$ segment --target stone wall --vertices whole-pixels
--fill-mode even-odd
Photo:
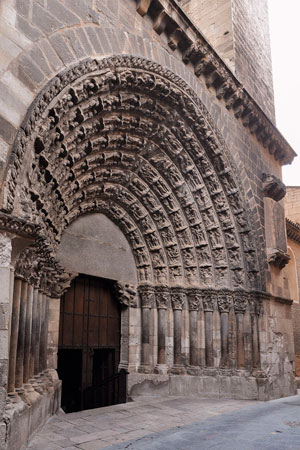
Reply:
[[[77,94],[81,89],[80,78],[87,67],[91,66],[97,82],[85,83],[82,93],[93,92],[93,86],[98,89],[102,82],[105,87],[103,97],[107,100],[105,113],[113,116],[111,122],[107,121],[104,126],[120,127],[120,116],[111,112],[114,102],[120,107],[130,109],[132,103],[145,111],[155,104],[159,111],[164,111],[159,102],[168,107],[166,97],[171,98],[170,92],[178,97],[174,80],[182,90],[179,100],[189,102],[192,98],[200,112],[194,121],[188,115],[184,120],[192,126],[202,120],[199,132],[206,132],[206,145],[210,144],[210,152],[217,152],[214,156],[220,162],[224,156],[230,170],[223,170],[225,166],[211,167],[222,180],[232,175],[234,184],[224,189],[226,195],[241,199],[242,208],[237,208],[237,200],[232,204],[233,230],[247,229],[244,233],[253,232],[250,260],[243,263],[249,270],[260,276],[254,279],[253,289],[266,290],[266,238],[270,232],[285,244],[285,238],[280,235],[284,209],[277,207],[278,219],[272,225],[272,229],[265,229],[265,215],[263,173],[271,173],[280,179],[282,162],[286,161],[286,144],[262,115],[256,121],[256,115],[244,106],[241,110],[239,102],[248,98],[241,88],[232,94],[231,105],[204,75],[196,76],[194,64],[176,44],[176,34],[170,38],[170,28],[163,29],[165,13],[158,15],[154,5],[150,11],[152,15],[141,16],[136,10],[137,2],[130,0],[66,0],[36,1],[8,0],[0,5],[0,23],[1,27],[0,50],[1,59],[0,78],[0,133],[1,205],[9,205],[14,194],[13,213],[24,218],[25,222],[32,218],[38,220],[28,202],[28,188],[51,179],[61,171],[70,169],[69,178],[61,178],[71,183],[75,179],[70,170],[74,161],[70,158],[52,172],[44,172],[46,162],[41,157],[37,179],[29,176],[38,172],[37,165],[31,165],[43,146],[42,137],[46,141],[50,135],[44,127],[51,122],[56,126],[59,118],[55,111],[49,111],[49,103],[59,90],[55,100],[58,106],[64,104],[71,110]],[[270,374],[258,382],[258,374],[243,369],[244,361],[241,355],[245,354],[248,361],[252,360],[251,341],[253,335],[253,347],[258,355],[258,324],[251,322],[251,315],[258,316],[258,312],[250,312],[250,295],[249,310],[245,315],[240,311],[225,312],[230,324],[230,353],[240,355],[240,365],[232,365],[224,375],[220,369],[221,355],[220,312],[208,310],[205,319],[203,310],[189,311],[188,306],[161,308],[145,303],[136,308],[129,308],[122,313],[122,363],[130,372],[130,387],[137,391],[139,385],[143,383],[143,393],[149,384],[159,386],[162,379],[162,392],[181,394],[197,391],[200,395],[205,391],[218,396],[225,392],[233,397],[256,398],[266,399],[293,393],[294,386],[291,378],[292,352],[290,334],[290,308],[287,301],[284,305],[267,298],[264,318],[260,320],[262,362],[264,371]],[[41,378],[37,371],[35,392],[41,391],[38,403],[46,414],[39,414],[39,405],[32,416],[24,401],[17,406],[12,405],[6,420],[8,427],[2,422],[2,448],[7,445],[6,436],[11,436],[10,443],[11,449],[20,447],[22,443],[18,439],[26,427],[23,443],[47,416],[57,410],[60,387],[52,371],[56,364],[58,298],[69,279],[62,280],[59,276],[55,283],[61,290],[53,293],[49,306],[48,351],[46,365],[52,372]],[[201,361],[203,372],[198,378],[193,375],[183,375],[177,367],[177,375],[168,375],[164,373],[137,373],[139,366],[142,371],[152,370],[158,361],[158,353],[171,366],[176,358],[188,365],[191,342],[191,334],[193,334],[193,353]],[[36,283],[38,294],[45,300],[48,278],[56,271],[53,256],[42,236],[38,235],[36,241],[44,245],[41,253],[48,256],[55,267],[36,266],[38,278],[30,279],[30,283]],[[57,143],[63,138],[62,129],[67,132],[76,128],[82,135],[86,131],[78,129],[83,116],[67,111],[67,122],[62,120],[62,128],[57,130],[57,134],[50,146],[49,160],[59,147]],[[70,210],[66,207],[63,214],[55,214],[62,203],[60,195],[52,202],[48,202],[48,212],[44,207],[42,212],[53,227],[50,217],[63,229],[65,217],[73,206],[68,196]],[[102,166],[108,165],[105,177],[113,176],[115,167],[122,161],[123,153],[119,149],[107,158],[102,155]],[[8,302],[12,303],[12,297],[10,272],[14,266],[5,264],[2,272],[5,276],[5,294],[0,302],[6,307]],[[1,333],[3,337],[3,364],[7,366],[8,358],[9,315],[6,314]],[[121,96],[110,99],[110,93],[114,88],[114,82],[103,61],[105,57],[118,76]],[[27,150],[25,161],[18,167],[23,148],[18,139],[14,147],[15,161],[9,152],[19,129],[18,138],[25,135]],[[139,92],[138,102],[133,93],[124,96],[123,87],[132,89],[133,82],[144,83],[144,92]],[[185,192],[177,184],[168,195],[178,194],[179,205],[185,221],[189,214],[181,207]],[[85,108],[84,113],[96,116],[99,112],[94,98]],[[86,213],[81,207],[87,192],[83,192],[80,199],[74,190],[73,195],[76,202],[77,212]],[[269,282],[277,286],[280,269],[269,271]],[[215,342],[205,356],[204,320],[208,330],[207,342]],[[19,168],[25,176],[14,188],[12,181]],[[83,174],[77,176],[81,180],[89,173],[94,177],[91,167],[85,168],[88,163],[83,161]],[[6,368],[2,374],[2,402],[5,402]],[[256,248],[259,267],[251,267],[253,254],[252,245]],[[171,172],[159,168],[156,173],[156,181],[161,179],[161,171],[167,180]],[[192,167],[208,176],[201,164],[190,159]],[[124,120],[126,127],[135,123],[136,131],[141,129],[142,121],[131,122]],[[164,348],[158,338],[161,324],[168,324],[162,327],[162,336],[165,332]],[[183,162],[183,173],[187,175],[183,182],[187,183],[190,167]],[[167,110],[166,121],[174,117],[175,108]],[[44,195],[46,191],[32,192],[31,199],[36,200],[40,194]],[[132,189],[132,178],[127,178],[122,185]],[[29,253],[31,266],[38,262],[34,258],[35,252]],[[169,291],[176,296],[187,296],[179,287],[179,292]],[[109,190],[93,191],[107,198]],[[152,236],[145,224],[147,245]],[[139,156],[128,160],[132,166],[139,161]],[[130,235],[132,222],[124,222],[128,227],[126,236]],[[209,359],[210,369],[205,373],[205,358]],[[152,98],[154,87],[159,101],[153,102]],[[106,215],[120,210],[107,207]],[[127,70],[117,71],[121,60]],[[161,267],[153,263],[154,271],[158,275]],[[36,122],[42,122],[38,132],[34,127]],[[201,207],[202,217],[207,217],[206,209]],[[198,251],[199,264],[203,256],[202,250]],[[122,59],[110,59],[114,55],[123,55]],[[133,222],[139,223],[142,218],[136,215]],[[187,139],[187,133],[182,133],[179,140]],[[71,94],[68,90],[71,84],[76,85]],[[186,129],[178,127],[173,133],[185,131]],[[11,232],[15,233],[16,227],[14,222],[11,226]],[[5,220],[1,217],[2,227],[7,228]],[[239,297],[239,292],[233,291],[233,298]],[[151,254],[154,262],[155,249],[151,248]],[[50,234],[50,224],[43,234]],[[132,213],[139,214],[140,210],[132,208]],[[144,162],[147,166],[147,155],[143,154]],[[44,88],[44,97],[37,97]],[[192,273],[187,264],[185,273]],[[22,257],[18,264],[24,269]],[[147,333],[143,333],[143,326],[146,322],[146,326]],[[107,72],[108,76],[104,83],[102,78]],[[136,137],[134,133],[128,133],[129,138]],[[234,97],[238,93],[244,94],[241,98]],[[188,261],[189,251],[183,252]],[[125,141],[138,143],[139,139]],[[145,77],[138,77],[139,73],[145,73]],[[90,58],[90,63],[80,63]],[[293,153],[288,149],[288,159]],[[204,273],[206,269],[202,269],[197,275]],[[220,287],[220,279],[214,283]],[[174,349],[176,338],[177,355]],[[239,287],[235,279],[235,290]],[[196,339],[193,331],[197,327]],[[143,97],[147,90],[149,97]],[[125,60],[124,55],[132,56]],[[152,188],[153,177],[149,183]],[[216,202],[214,193],[212,202]],[[123,170],[122,176],[128,172]],[[186,277],[184,283],[189,284]]]
[[[267,0],[180,0],[180,4],[200,30],[212,44],[215,49],[225,61],[264,111],[275,122],[275,117],[272,68]]]
[[[289,219],[293,222],[300,224],[300,187],[298,186],[293,186],[291,187],[287,187],[287,192],[284,200],[286,213],[286,217]]]
[[[288,276],[293,276],[295,280],[295,284],[297,285],[297,293],[293,297],[294,302],[293,307],[293,322],[295,346],[295,373],[297,377],[300,377],[300,302],[299,304],[300,296],[300,232],[299,228],[300,220],[300,186],[295,186],[291,187],[287,187],[287,193],[285,199],[286,216],[297,226],[294,230],[296,239],[288,238],[288,247],[290,248],[292,261],[295,268],[296,273],[292,273],[287,266]],[[290,227],[288,223],[286,227]]]
[[[179,3],[187,14],[205,36],[231,69],[235,72],[235,58],[234,45],[231,0],[179,0]]]

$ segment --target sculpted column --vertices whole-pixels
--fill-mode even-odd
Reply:
[[[204,292],[203,299],[204,320],[205,324],[205,353],[206,367],[214,367],[214,357],[213,334],[213,315],[215,300],[215,295],[216,295],[214,291],[208,290]]]
[[[248,294],[244,292],[239,291],[234,294],[234,309],[236,316],[237,350],[237,368],[241,369],[245,367],[245,361],[244,338],[244,314],[246,310],[248,303]]]
[[[123,369],[127,371],[135,371],[137,364],[137,340],[138,318],[136,313],[137,303],[137,297],[136,286],[123,282],[116,282],[114,286],[114,292],[116,300],[121,304],[121,340],[120,357],[119,370]]]
[[[49,300],[48,295],[44,294],[42,294],[42,299],[41,322],[41,326],[40,343],[39,366],[39,372],[44,372],[47,368],[47,352],[48,334],[48,330],[49,308]]]
[[[252,362],[253,368],[258,369],[260,368],[260,361],[259,338],[259,334],[258,319],[262,309],[262,303],[261,299],[259,295],[253,297],[249,299],[249,300],[251,323],[252,348]]]
[[[172,373],[181,374],[185,373],[184,368],[182,362],[182,349],[181,345],[182,327],[182,311],[185,299],[185,294],[183,288],[171,288],[171,300],[173,309],[174,325],[174,363],[172,369]]]
[[[31,370],[30,372],[31,362],[31,357],[32,335],[32,331],[33,309],[33,303],[34,287],[31,285],[28,286],[27,305],[26,315],[25,330],[25,336],[24,359],[24,367],[23,382],[26,389],[30,389],[31,385],[29,385],[29,380],[31,376]]]
[[[35,363],[36,345],[37,339],[38,317],[38,299],[39,291],[35,286],[33,293],[33,299],[32,320],[32,332],[31,330],[32,336],[31,342],[30,359],[30,378],[31,378],[36,374],[35,369]]]
[[[229,361],[228,357],[229,349],[228,332],[229,328],[228,323],[229,310],[231,303],[231,297],[229,291],[223,291],[218,294],[217,303],[220,314],[221,334],[221,357],[220,368],[227,368],[229,365]]]
[[[15,379],[16,369],[17,347],[18,339],[19,325],[20,303],[21,297],[22,279],[15,277],[13,291],[13,302],[12,306],[11,327],[10,343],[9,362],[8,380],[7,389],[8,393],[13,393],[15,390]]]
[[[189,373],[195,375],[199,372],[200,360],[200,352],[198,346],[198,313],[200,305],[201,297],[200,291],[196,289],[190,289],[187,296],[188,300],[189,312],[189,317],[190,339],[190,362]]]
[[[27,281],[23,280],[22,282],[21,291],[20,307],[19,320],[19,327],[17,347],[16,371],[15,382],[15,386],[19,391],[23,391],[23,385],[24,363],[25,334],[26,318],[27,301],[28,285]]]
[[[156,290],[156,302],[158,313],[158,331],[157,329],[158,337],[158,346],[157,365],[155,369],[155,373],[166,374],[168,370],[166,363],[166,326],[167,328],[166,317],[167,309],[170,303],[170,297],[168,288],[162,287],[157,287]]]
[[[150,286],[139,286],[139,292],[141,301],[142,315],[142,345],[141,364],[138,371],[145,373],[149,373],[151,369],[150,368],[150,357],[151,353],[150,336],[150,332],[151,310],[154,305],[155,297],[154,288]]]
[[[34,373],[35,377],[37,377],[40,371],[39,359],[40,351],[40,345],[41,325],[42,303],[42,292],[38,289],[37,296],[37,302],[36,317],[35,338],[34,359]]]

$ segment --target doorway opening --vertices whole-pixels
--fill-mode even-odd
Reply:
[[[103,279],[85,275],[80,275],[72,281],[71,286],[61,299],[58,356],[58,373],[62,383],[62,408],[66,413],[116,404],[126,402],[126,370],[117,371],[120,359],[120,343],[121,315],[120,306],[114,298],[112,292],[113,284],[111,280]]]

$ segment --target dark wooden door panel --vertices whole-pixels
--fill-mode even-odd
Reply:
[[[120,354],[120,328],[121,322],[120,307],[113,297],[112,292],[112,286],[111,281],[83,275],[79,275],[72,283],[69,289],[62,298],[60,316],[59,349],[59,355],[66,355],[67,349],[71,351],[66,358],[72,358],[72,352],[76,349],[80,352],[81,364],[78,366],[78,352],[76,358],[73,369],[81,373],[76,375],[76,380],[80,380],[81,409],[102,406],[117,403],[119,388],[119,382],[117,374]],[[63,384],[67,383],[68,370],[65,368]],[[60,367],[64,367],[64,363],[60,361]],[[68,393],[67,398],[70,393],[70,388],[66,388]],[[75,405],[66,407],[71,410]]]

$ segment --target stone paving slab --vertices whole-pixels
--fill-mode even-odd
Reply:
[[[181,397],[164,397],[160,398],[146,397],[141,397],[129,403],[68,414],[60,413],[48,421],[45,425],[34,437],[26,450],[57,450],[61,449],[70,450],[78,449],[87,450],[95,450],[122,444],[131,441],[139,440],[146,436],[183,426],[192,424],[226,412],[232,412],[260,402],[244,400],[208,399]]]

